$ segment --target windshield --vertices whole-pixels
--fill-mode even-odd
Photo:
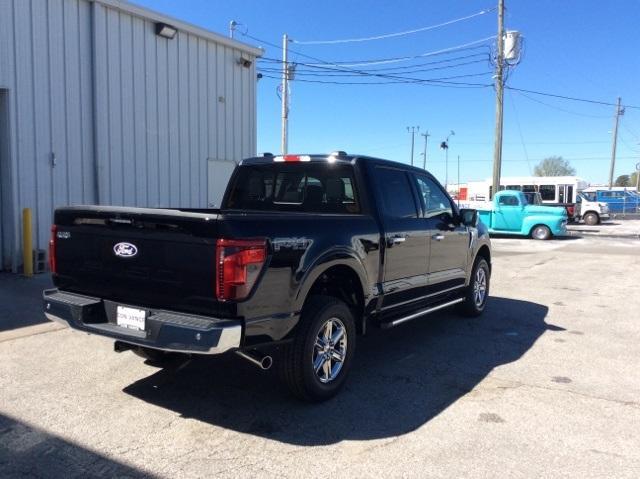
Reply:
[[[361,212],[356,193],[352,167],[345,165],[302,163],[252,165],[240,166],[223,209],[282,211],[355,214]]]

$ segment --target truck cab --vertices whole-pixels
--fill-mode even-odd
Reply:
[[[576,197],[576,206],[575,217],[576,221],[583,220],[586,225],[596,225],[600,223],[602,219],[608,219],[610,216],[608,203],[597,201],[596,194],[592,193],[579,192]]]
[[[498,233],[528,236],[542,240],[549,239],[554,236],[561,236],[566,235],[567,214],[565,208],[535,205],[531,205],[523,192],[516,190],[502,190],[495,195],[489,209],[479,209],[479,218],[488,228],[490,233]]]

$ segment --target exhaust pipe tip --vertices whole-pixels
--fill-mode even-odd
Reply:
[[[268,355],[261,359],[261,367],[263,370],[267,370],[270,369],[273,364],[273,360],[272,357]]]
[[[267,370],[271,368],[273,364],[273,359],[271,356],[262,354],[257,351],[245,352],[246,351],[237,350],[236,353],[241,357],[262,369],[263,370]]]

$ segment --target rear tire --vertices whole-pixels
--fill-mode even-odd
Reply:
[[[464,316],[471,317],[476,317],[482,314],[485,308],[489,296],[490,276],[490,269],[487,262],[483,257],[477,258],[472,271],[469,284],[466,289],[464,302],[461,303],[459,310]]]
[[[313,296],[305,304],[295,337],[285,350],[280,366],[281,377],[293,395],[305,401],[315,402],[327,400],[336,394],[344,384],[351,367],[355,350],[356,336],[355,322],[351,311],[344,302],[329,296]]]
[[[595,225],[599,224],[600,222],[599,216],[596,213],[590,212],[586,214],[585,214],[583,219],[586,225],[594,226]]]
[[[531,238],[539,240],[549,240],[552,236],[551,230],[547,226],[543,225],[536,225],[531,231]]]

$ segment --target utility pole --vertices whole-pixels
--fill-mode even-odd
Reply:
[[[288,81],[289,77],[288,58],[287,54],[288,52],[288,43],[289,43],[287,34],[283,34],[283,49],[282,72],[281,100],[282,102],[282,117],[281,150],[282,156],[288,153],[288,115],[289,111],[288,104]]]
[[[619,117],[624,114],[624,110],[621,106],[621,99],[619,96],[617,100],[616,111],[614,117],[614,125],[613,136],[612,149],[610,169],[609,180],[609,189],[612,189],[613,185],[616,155],[617,142],[619,119]]]
[[[424,151],[422,155],[423,155],[423,169],[427,170],[426,169],[427,151],[427,146],[428,138],[430,135],[427,130],[426,132],[420,135],[424,137]]]
[[[494,152],[493,173],[493,178],[492,182],[493,186],[491,198],[499,189],[501,172],[502,150],[503,120],[503,105],[504,83],[503,78],[504,56],[504,0],[498,0],[498,25],[497,44],[498,42],[495,77],[496,99],[495,134]]]
[[[410,158],[411,162],[412,167],[414,163],[414,157],[415,137],[415,132],[419,130],[420,126],[413,126],[411,127],[407,127],[407,131],[411,133],[411,156]]]

